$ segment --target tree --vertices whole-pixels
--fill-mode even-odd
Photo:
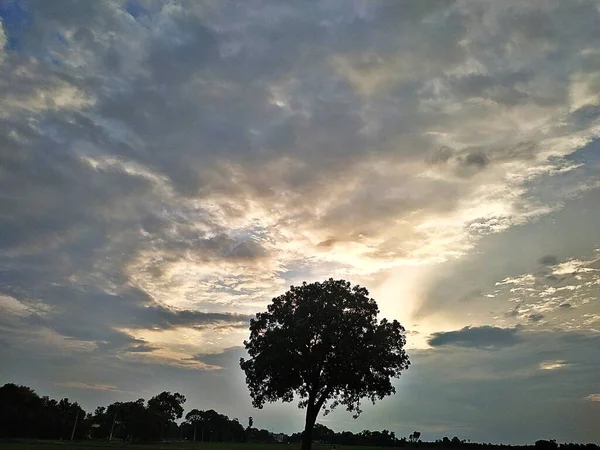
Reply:
[[[185,403],[186,399],[182,394],[164,391],[156,396],[152,397],[148,402],[148,409],[156,414],[160,419],[162,423],[161,431],[164,435],[164,427],[182,417],[184,409],[182,405]]]
[[[418,431],[414,431],[409,437],[409,440],[412,442],[417,442],[419,439],[421,435],[422,434]]]
[[[0,438],[26,437],[29,438],[38,437],[37,429],[39,413],[42,408],[42,401],[34,390],[26,386],[20,386],[9,382],[0,388]]]
[[[203,423],[204,417],[203,412],[197,409],[192,409],[185,417],[187,422],[193,427],[193,441],[196,441],[196,433],[199,425],[203,431]]]
[[[535,447],[536,449],[547,450],[553,450],[558,448],[558,445],[554,439],[550,439],[552,440],[539,440],[535,442]]]
[[[185,396],[179,393],[173,393],[165,391],[151,398],[148,402],[148,408],[159,413],[169,421],[174,421],[182,417],[184,409],[182,405],[186,400]]]
[[[341,404],[356,417],[361,413],[361,399],[367,398],[373,402],[396,392],[390,378],[400,376],[402,371],[409,367],[409,359],[404,349],[406,341],[404,328],[397,321],[377,320],[378,306],[364,287],[350,285],[347,281],[330,279],[321,283],[304,283],[273,299],[266,312],[258,313],[250,323],[250,337],[244,344],[250,359],[241,358],[240,362],[255,407],[262,408],[266,402],[282,401],[291,402],[296,394],[300,399],[299,407],[307,409],[301,450],[310,450],[314,425],[321,408],[325,406],[327,412]]]

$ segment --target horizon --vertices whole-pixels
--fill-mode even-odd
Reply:
[[[397,319],[406,329],[411,366],[394,384],[398,393],[366,407],[357,421],[341,408],[316,421],[334,430],[388,429],[403,437],[417,430],[433,440],[449,435],[480,442],[531,443],[538,439],[600,443],[600,6],[599,1],[435,0],[428,1],[342,0],[303,2],[208,0],[202,2],[141,0],[71,1],[0,0],[0,385],[11,382],[30,386],[41,395],[77,400],[86,409],[124,399],[146,398],[162,391],[182,392],[188,409],[212,409],[232,417],[253,417],[259,427],[289,433],[300,430],[304,412],[292,404],[275,403],[254,410],[239,363],[251,318],[292,285],[338,277],[367,288],[380,307],[380,318]]]
[[[528,443],[507,444],[504,442],[483,442],[473,441],[467,438],[462,438],[451,433],[445,436],[422,440],[422,433],[417,430],[413,432],[419,434],[415,441],[411,440],[413,433],[406,436],[400,436],[395,434],[394,430],[380,429],[366,430],[356,431],[353,433],[357,434],[363,431],[378,432],[385,431],[392,432],[398,444],[402,442],[402,447],[407,446],[405,445],[418,447],[421,443],[425,445],[430,444],[440,444],[447,439],[452,442],[452,447],[457,446],[454,442],[455,438],[459,440],[459,445],[470,445],[475,446],[482,445],[518,447],[527,447],[529,446],[538,448],[538,442],[545,442],[549,443],[553,442],[558,445],[579,445],[584,446],[592,444],[598,447],[598,443],[586,442],[561,442],[554,439],[546,439],[541,437],[534,442]],[[299,430],[285,433],[277,430],[263,428],[255,426],[253,415],[247,418],[252,420],[252,427],[249,421],[246,429],[247,431],[252,429],[262,431],[267,431],[273,436],[281,434],[285,435],[288,439],[294,437],[301,438],[302,432],[302,426]],[[186,417],[186,412],[198,411],[193,408],[189,409],[185,407],[186,400],[182,403],[183,409],[183,414],[181,418],[175,420],[174,423],[181,429],[185,424],[194,425]],[[87,420],[89,415],[92,420],[90,423],[95,423],[93,417],[97,408],[106,407],[110,405],[97,405],[89,409],[83,408]],[[337,434],[349,432],[351,430],[343,430],[331,429],[317,421],[317,425],[322,426],[331,431]],[[240,425],[244,426],[244,420],[234,417],[225,416],[227,420],[237,421]],[[76,399],[72,398],[71,399],[65,398],[73,405],[83,406]],[[12,384],[18,387],[24,387],[29,389],[32,387],[20,385],[17,383],[8,383],[0,387],[2,388]],[[41,397],[45,394],[37,392],[33,389],[34,394]],[[173,437],[165,437],[164,440],[173,440]],[[148,406],[150,399],[143,399]],[[345,446],[353,446],[356,444],[341,444]],[[173,394],[181,394],[185,397],[184,393],[177,393],[173,392]],[[93,440],[103,440],[96,438],[90,438]],[[363,449],[365,445],[358,445]],[[319,440],[313,437],[314,442]],[[286,443],[295,443],[291,440]],[[28,439],[22,439],[24,443]],[[32,441],[44,441],[36,439]],[[390,447],[389,444],[382,447]],[[56,401],[62,400],[57,397]],[[160,394],[157,391],[156,395]],[[180,431],[177,431],[178,436]],[[214,412],[219,413],[219,411]]]

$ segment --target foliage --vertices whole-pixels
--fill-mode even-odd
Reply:
[[[165,391],[151,398],[148,402],[148,408],[161,416],[166,422],[173,421],[182,417],[184,409],[182,405],[185,403],[186,399],[182,394],[167,392]]]
[[[409,441],[412,442],[417,442],[420,438],[421,434],[419,431],[415,431],[410,435],[409,436]]]
[[[147,408],[151,415],[157,418],[159,428],[161,436],[164,436],[166,426],[167,427],[177,419],[181,418],[184,410],[182,405],[187,399],[182,395],[178,393],[171,394],[173,393],[165,391],[153,397],[148,402]],[[154,419],[151,416],[149,420]]]
[[[74,419],[78,417],[74,439],[81,441],[68,444],[69,448],[79,448],[83,450],[105,446],[115,448],[115,443],[106,442],[114,422],[114,438],[134,441],[152,441],[160,438],[160,432],[156,424],[160,424],[160,419],[145,403],[143,399],[131,402],[117,402],[105,407],[97,407],[93,414],[86,414],[77,403],[64,399],[59,401],[46,397],[41,397],[30,388],[9,383],[0,388],[0,450],[57,450],[65,447],[64,442],[54,444],[48,441],[37,441],[41,439],[68,440],[73,430]],[[423,450],[427,449],[490,450],[530,450],[534,449],[577,450],[600,450],[597,444],[558,443],[554,440],[537,440],[534,446],[514,446],[474,443],[457,437],[440,439],[433,442],[408,442],[406,438],[398,439],[392,431],[336,432],[321,424],[316,424],[314,428],[314,440],[327,445],[323,450],[331,450],[331,445],[375,447],[407,447]],[[193,409],[186,416],[186,421],[179,425],[171,421],[166,429],[164,438],[193,440],[194,426],[207,426],[206,442],[197,444],[204,450],[217,449],[226,450],[240,447],[236,444],[223,444],[223,442],[252,442],[242,447],[252,450],[277,450],[276,436],[267,430],[252,428],[245,430],[237,419],[231,419],[213,410],[205,411]],[[284,436],[283,442],[299,443],[302,439],[302,433],[296,433],[291,436]],[[89,444],[81,439],[97,439]],[[191,444],[186,444],[186,448],[195,449]],[[17,439],[28,438],[25,442]],[[143,448],[141,445],[130,448]],[[102,439],[106,444],[97,441]]]
[[[189,436],[190,440],[205,441],[217,441],[221,442],[228,441],[235,441],[240,442],[245,440],[246,436],[244,428],[237,419],[229,419],[226,415],[220,414],[213,410],[203,411],[196,409],[192,409],[186,416],[186,420],[189,425],[193,436]]]
[[[113,430],[113,438],[134,442],[139,441],[149,441],[156,440],[162,437],[162,429],[163,421],[161,416],[151,409],[146,407],[144,399],[138,399],[137,401],[125,402],[117,402],[108,406],[106,410],[106,417],[103,422],[109,421]],[[114,421],[114,430],[112,425]]]
[[[349,431],[338,433],[321,424],[315,424],[313,432],[313,441],[324,444],[336,445],[370,446],[385,447],[400,446],[400,441],[396,438],[395,433],[388,430],[376,431],[365,430],[359,433],[353,433]],[[302,442],[302,433],[295,433],[290,438],[290,442]]]
[[[378,307],[365,288],[351,285],[347,281],[330,279],[321,283],[304,283],[273,299],[266,312],[257,314],[250,324],[250,337],[244,344],[250,357],[240,361],[255,407],[262,408],[265,403],[280,400],[290,403],[297,395],[300,400],[299,407],[307,407],[304,448],[309,448],[312,429],[319,412],[324,405],[327,412],[340,404],[357,417],[361,411],[361,399],[367,398],[373,402],[395,392],[391,378],[400,376],[401,372],[409,367],[409,359],[404,349],[406,341],[403,328],[397,321],[377,320]]]
[[[66,398],[57,401],[48,397],[41,397],[30,388],[9,383],[0,388],[0,437],[22,437],[42,439],[70,439],[76,421],[78,422],[74,437],[79,438],[84,437],[86,416],[84,411],[77,402],[72,403]]]

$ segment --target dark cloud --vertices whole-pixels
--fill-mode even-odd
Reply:
[[[508,318],[514,318],[519,316],[520,312],[518,307],[516,307],[503,315]]]
[[[552,266],[557,264],[558,262],[557,257],[553,255],[546,255],[541,258],[540,257],[539,263],[544,266]]]
[[[178,327],[196,327],[223,322],[235,324],[242,322],[247,323],[254,316],[241,314],[229,313],[206,313],[197,311],[185,310],[176,310],[164,307],[157,306],[155,307],[145,308],[144,321],[137,326],[147,328],[153,328],[166,329]]]
[[[544,315],[539,313],[534,313],[536,314],[531,314],[527,316],[529,321],[532,322],[539,322],[543,320],[545,316]]]
[[[141,345],[137,345],[126,348],[125,351],[131,353],[148,353],[161,348],[145,344],[139,344]]]
[[[444,163],[448,162],[453,155],[454,151],[449,147],[448,146],[444,146],[440,148],[432,155],[431,161],[434,163]]]
[[[485,167],[488,163],[488,157],[482,152],[477,151],[467,154],[463,161],[466,166],[473,166],[479,168]]]
[[[447,332],[441,332],[433,333],[429,338],[427,343],[433,347],[446,346],[452,346],[493,350],[513,346],[517,344],[521,341],[516,328],[499,328],[490,326],[472,327],[467,326],[460,330]]]

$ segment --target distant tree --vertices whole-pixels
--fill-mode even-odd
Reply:
[[[193,427],[193,441],[196,441],[197,435],[197,429],[200,428],[203,432],[203,424],[204,416],[203,412],[197,409],[193,409],[187,413],[185,417],[187,422]]]
[[[70,402],[68,398],[64,398],[59,401],[57,406],[59,411],[60,421],[60,434],[63,439],[78,438],[82,437],[81,435],[82,429],[81,424],[85,419],[85,411],[81,408],[77,402]],[[78,428],[79,425],[79,431],[77,434]]]
[[[538,450],[554,450],[558,448],[558,444],[557,444],[556,440],[552,439],[553,440],[539,440],[535,442],[535,449]]]
[[[148,409],[157,415],[161,422],[161,433],[164,438],[164,428],[177,419],[181,418],[184,410],[182,405],[185,403],[186,399],[182,394],[165,391],[151,398],[148,402]]]
[[[304,283],[273,299],[266,312],[257,314],[250,324],[250,337],[244,343],[250,358],[240,360],[255,407],[262,408],[266,402],[282,401],[291,402],[296,394],[300,399],[299,406],[307,409],[301,450],[311,449],[313,427],[319,412],[329,401],[329,411],[341,403],[356,417],[360,414],[361,399],[367,398],[373,402],[396,392],[390,380],[409,367],[409,359],[404,349],[406,341],[403,327],[397,321],[377,320],[378,307],[365,288],[351,285],[347,281],[330,279],[321,283]]]
[[[186,402],[186,397],[181,394],[165,391],[151,398],[148,402],[148,408],[161,414],[169,421],[174,421],[181,418],[184,410],[182,405]]]
[[[331,441],[335,433],[333,430],[321,424],[316,423],[313,430],[313,440],[320,441],[324,443],[331,444]]]
[[[248,428],[252,428],[252,427],[254,423],[253,417],[251,415],[248,419]]]
[[[117,402],[108,406],[106,414],[109,420],[114,422],[113,437],[132,442],[156,440],[163,436],[163,422],[162,417],[155,412],[146,407],[144,399],[138,399],[137,401],[125,402]],[[111,422],[111,429],[113,428]]]
[[[233,418],[235,419],[229,420],[228,427],[228,439],[237,442],[241,442],[245,441],[246,434],[244,428],[237,418]]]
[[[412,442],[417,442],[419,439],[421,435],[422,434],[418,431],[414,431],[410,436],[409,434],[409,440]]]

